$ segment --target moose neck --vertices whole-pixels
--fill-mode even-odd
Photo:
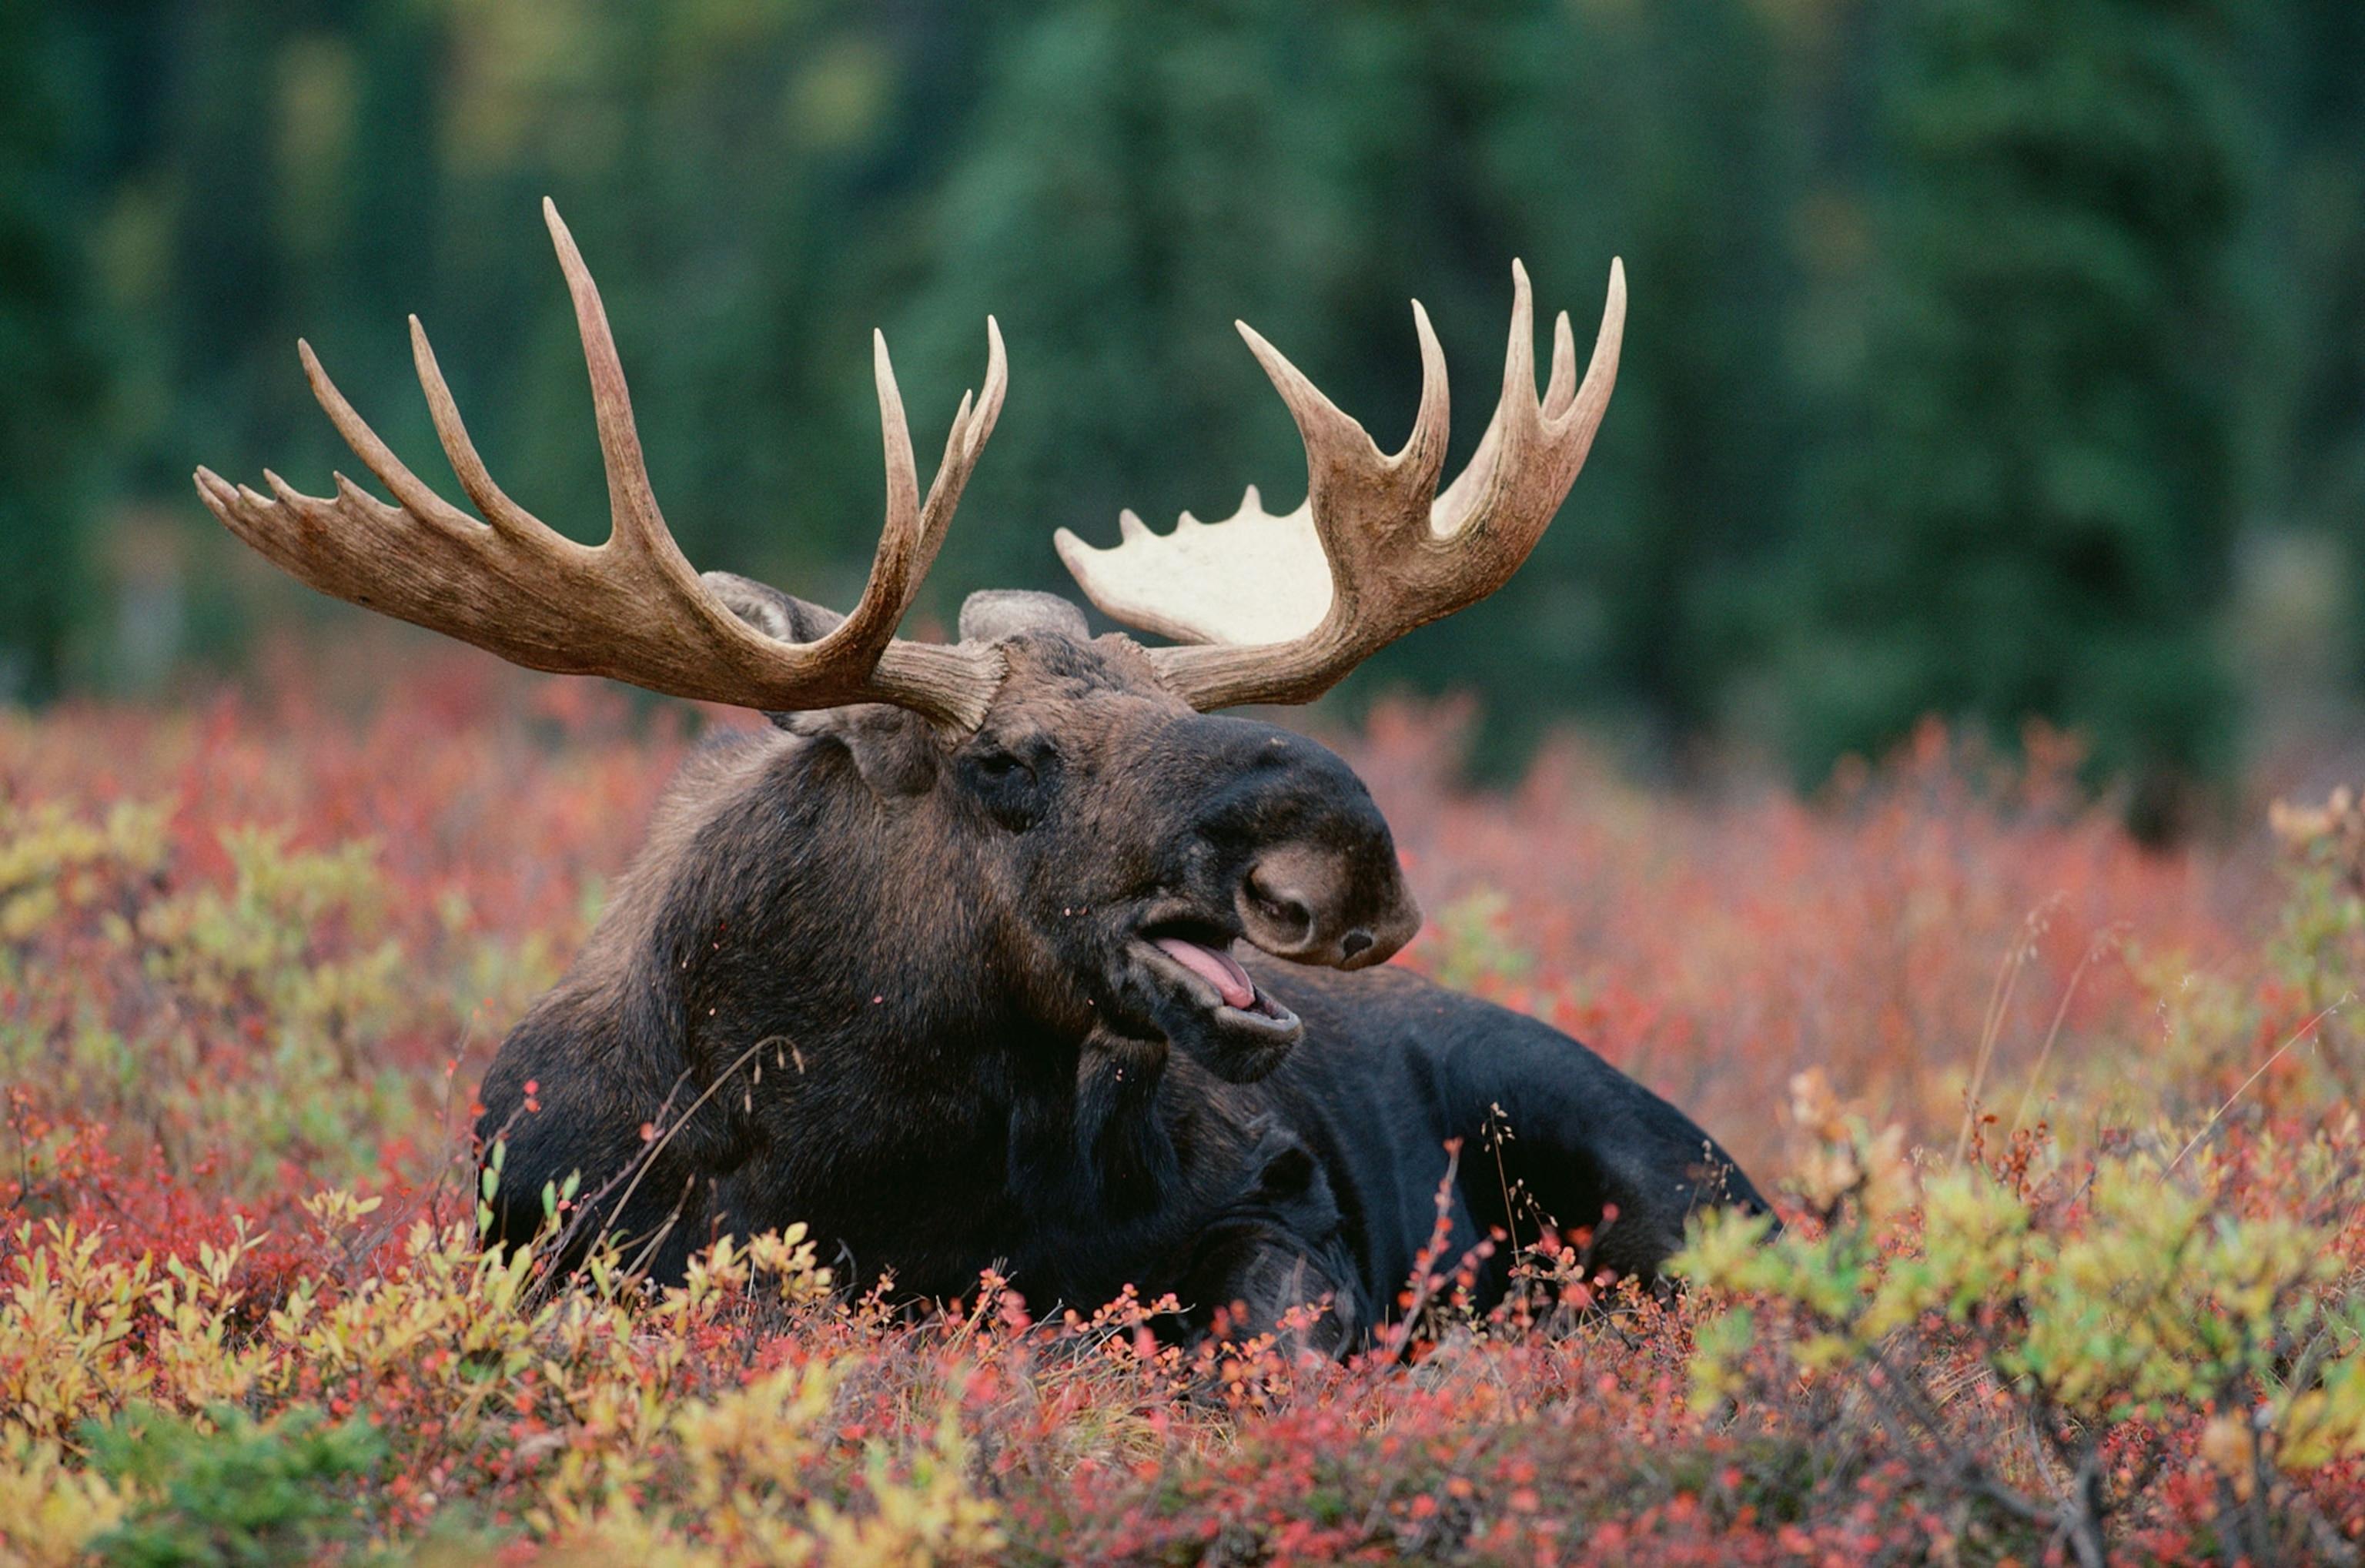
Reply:
[[[634,953],[635,990],[660,1012],[651,1022],[680,1044],[679,1070],[701,1089],[745,1073],[745,1090],[717,1094],[735,1114],[795,1125],[800,1091],[817,1092],[842,1113],[851,1096],[871,1102],[883,1127],[920,1135],[955,1124],[1003,1115],[1024,1081],[1073,1079],[1077,1045],[1025,1015],[992,913],[981,905],[979,875],[936,791],[895,787],[893,754],[827,733],[729,743],[701,761],[676,798],[695,815],[660,821],[652,835],[645,935]]]

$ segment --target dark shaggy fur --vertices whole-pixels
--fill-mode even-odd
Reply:
[[[1762,1203],[1711,1140],[1681,1114],[1556,1030],[1376,965],[1418,927],[1385,824],[1351,769],[1304,736],[1243,719],[1194,714],[1163,690],[1127,639],[1089,639],[1071,606],[1004,595],[972,607],[963,632],[999,640],[1011,671],[983,727],[959,737],[884,707],[780,718],[778,732],[721,740],[691,760],[576,967],[512,1031],[483,1086],[482,1135],[506,1143],[495,1225],[511,1241],[540,1225],[544,1186],[579,1171],[586,1215],[570,1251],[601,1230],[620,1231],[664,1280],[713,1237],[807,1222],[854,1282],[890,1273],[907,1294],[958,1294],[996,1263],[1035,1301],[1096,1305],[1126,1283],[1174,1292],[1201,1314],[1239,1299],[1261,1321],[1323,1296],[1335,1303],[1317,1342],[1344,1350],[1382,1321],[1430,1228],[1449,1138],[1466,1144],[1454,1215],[1463,1244],[1511,1221],[1494,1157],[1476,1153],[1491,1115],[1508,1123],[1508,1170],[1561,1225],[1591,1224],[1614,1204],[1599,1260],[1647,1277],[1679,1242],[1684,1215],[1701,1202]],[[1148,944],[1160,935],[1258,948],[1254,1009],[1224,1009]],[[833,618],[754,585],[739,585],[751,619],[807,637]]]

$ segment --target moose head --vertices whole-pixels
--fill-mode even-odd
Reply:
[[[333,498],[307,497],[266,471],[269,496],[197,469],[203,501],[247,543],[320,591],[455,637],[535,669],[607,676],[664,693],[748,707],[824,745],[861,789],[867,840],[842,825],[833,853],[858,873],[836,880],[903,890],[934,881],[932,913],[870,906],[835,923],[879,942],[900,931],[1006,990],[992,1008],[1074,1039],[1094,1029],[1182,1045],[1227,1079],[1256,1078],[1297,1040],[1302,1025],[1231,957],[1235,938],[1290,962],[1351,969],[1384,961],[1418,928],[1385,823],[1347,765],[1306,737],[1215,710],[1312,700],[1385,643],[1493,592],[1524,562],[1574,481],[1601,420],[1615,377],[1624,310],[1623,274],[1613,265],[1601,331],[1580,383],[1568,316],[1558,316],[1550,380],[1537,397],[1529,283],[1519,264],[1501,395],[1472,462],[1440,490],[1449,420],[1444,357],[1424,310],[1413,305],[1424,383],[1410,438],[1388,454],[1261,337],[1239,326],[1300,429],[1309,466],[1306,501],[1285,516],[1264,511],[1253,487],[1232,519],[1155,533],[1127,511],[1116,547],[1098,550],[1060,530],[1058,552],[1093,603],[1114,619],[1173,640],[1170,646],[1090,633],[1081,610],[1052,595],[1003,591],[971,596],[950,645],[896,636],[1000,412],[1007,383],[1003,342],[991,318],[982,392],[963,398],[925,497],[883,335],[873,340],[886,465],[886,520],[861,599],[843,616],[742,577],[694,570],[670,537],[646,475],[622,368],[597,289],[555,207],[544,206],[586,352],[613,519],[606,543],[582,546],[543,524],[497,486],[473,444],[416,316],[409,321],[416,366],[442,445],[478,518],[443,501],[369,429],[302,344],[304,371],[328,416],[394,505],[337,476]]]

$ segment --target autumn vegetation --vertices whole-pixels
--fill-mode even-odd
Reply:
[[[1698,1116],[1782,1202],[1784,1229],[1732,1219],[1699,1228],[1677,1294],[1650,1297],[1592,1274],[1584,1234],[1439,1238],[1397,1331],[1351,1365],[1299,1365],[1263,1342],[1176,1344],[1159,1303],[1027,1304],[992,1277],[936,1311],[833,1288],[830,1260],[797,1231],[715,1247],[679,1290],[644,1292],[614,1257],[569,1284],[479,1249],[470,1090],[506,1026],[570,957],[697,727],[745,720],[636,705],[598,686],[505,675],[457,654],[367,701],[295,661],[243,689],[159,710],[76,706],[0,721],[0,1563],[557,1560],[574,1562],[2352,1562],[2365,1530],[2365,1132],[2353,1111],[2365,1058],[2347,1005],[2365,951],[2365,813],[2348,796],[2295,801],[2172,853],[2139,847],[2080,782],[2074,743],[2034,733],[2010,761],[1933,731],[1806,801],[1777,788],[1644,789],[1573,745],[1548,750],[1508,794],[1459,784],[1462,712],[1383,706],[1345,745],[1394,823],[1431,925],[1400,960],[1564,1025]],[[1487,1314],[1462,1299],[1472,1247],[1518,1250],[1518,1293]]]

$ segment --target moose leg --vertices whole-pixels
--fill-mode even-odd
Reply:
[[[625,1268],[663,1282],[680,1280],[690,1254],[711,1243],[716,1184],[678,1158],[661,1158],[651,1163],[639,1144],[609,1149],[581,1148],[560,1152],[544,1149],[528,1141],[511,1146],[493,1206],[493,1226],[488,1240],[505,1249],[537,1240],[544,1266],[559,1273],[572,1272],[602,1239],[611,1239]],[[549,1197],[571,1177],[577,1193],[552,1226],[548,1217]]]
[[[488,1241],[506,1249],[532,1242],[544,1266],[559,1273],[572,1272],[602,1238],[614,1238],[620,1261],[664,1282],[681,1279],[690,1252],[710,1244],[716,1206],[715,1170],[728,1168],[713,1115],[685,1120],[680,1105],[695,1100],[681,1085],[614,1087],[570,1067],[581,1034],[529,1017],[508,1041],[479,1092],[486,1108],[477,1128],[487,1164],[499,1159]]]
[[[1079,1055],[1072,1092],[1020,1095],[1011,1115],[1006,1161],[1011,1199],[1022,1221],[1009,1261],[1011,1279],[1039,1306],[1058,1302],[1089,1309],[1113,1299],[1128,1283],[1138,1285],[1187,1237],[1190,1213],[1177,1151],[1155,1108],[1167,1064],[1167,1046],[1097,1035]]]
[[[1200,1328],[1237,1338],[1272,1332],[1287,1351],[1334,1358],[1349,1352],[1370,1324],[1371,1316],[1352,1282],[1357,1278],[1342,1244],[1339,1211],[1326,1173],[1297,1136],[1270,1123],[1260,1128],[1250,1159],[1250,1181],[1236,1198],[1200,1227],[1170,1286]]]
[[[1462,1024],[1440,1047],[1452,1114],[1464,1140],[1462,1190],[1484,1222],[1500,1225],[1519,1243],[1533,1239],[1542,1226],[1591,1229],[1595,1262],[1621,1273],[1650,1280],[1682,1244],[1686,1219],[1701,1207],[1729,1204],[1765,1213],[1765,1202],[1721,1146],[1668,1103],[1611,1067],[1581,1043],[1532,1019],[1488,1007]]]
[[[1265,1217],[1245,1215],[1216,1223],[1201,1235],[1173,1288],[1196,1331],[1236,1341],[1271,1333],[1286,1355],[1338,1359],[1351,1350],[1364,1325],[1354,1291],[1338,1268],[1306,1239]]]

